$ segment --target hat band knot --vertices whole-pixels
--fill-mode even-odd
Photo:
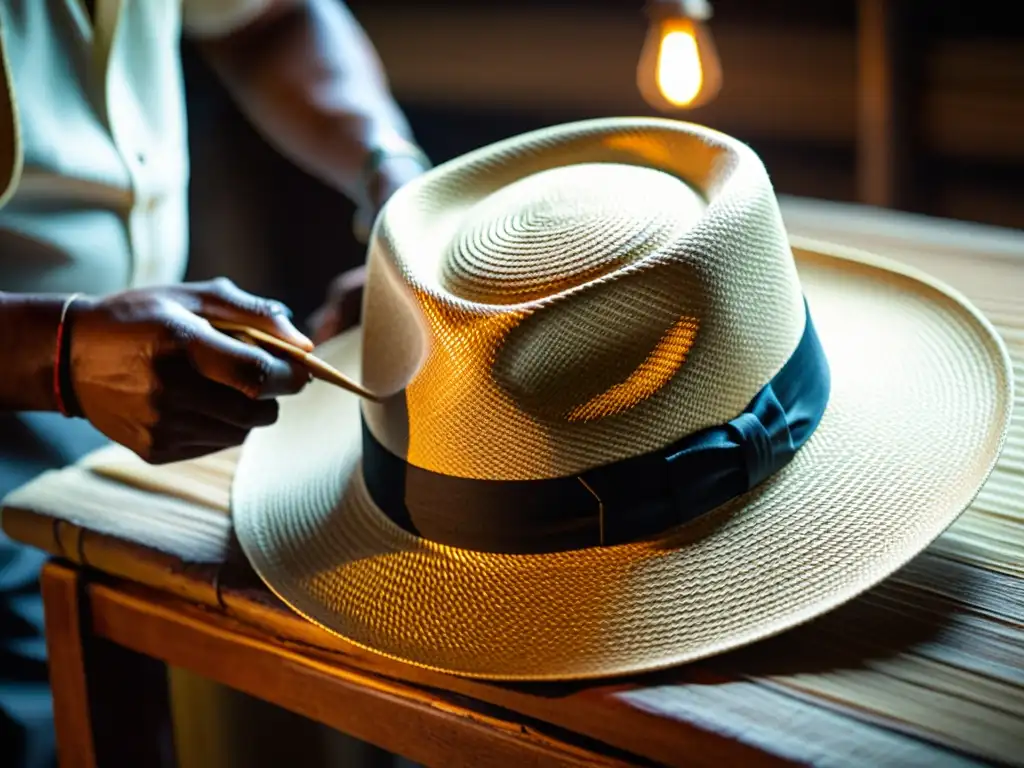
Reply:
[[[715,478],[707,488],[716,497],[720,488],[742,485],[742,492],[757,486],[788,463],[796,450],[785,411],[769,383],[760,391],[746,411],[719,428],[702,433],[703,438],[666,457],[670,477],[669,482],[677,507],[686,519],[691,519],[694,505],[703,507],[707,504],[694,496],[695,481],[702,476],[708,480]]]
[[[795,452],[784,412],[769,383],[758,397],[763,399],[763,407],[742,414],[727,424],[737,435],[736,439],[744,455],[749,487],[754,487],[773,474],[786,464]]]
[[[825,411],[830,393],[830,370],[806,305],[805,328],[799,344],[778,373],[760,390],[743,412],[728,422],[698,431],[658,450],[591,469],[577,476],[524,480],[486,480],[445,475],[412,465],[392,453],[363,425],[363,478],[370,496],[385,515],[408,532],[452,547],[498,553],[541,553],[621,544],[658,534],[695,519],[756,487],[784,468],[815,431]]]

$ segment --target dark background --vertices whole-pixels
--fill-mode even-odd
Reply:
[[[563,121],[603,115],[655,113],[641,101],[635,85],[635,65],[647,29],[642,0],[432,2],[357,0],[348,4],[374,41],[420,143],[435,163],[512,134]],[[898,45],[906,85],[906,188],[891,208],[1010,227],[1024,227],[1024,30],[1016,6],[959,2],[897,2],[905,19]],[[762,156],[779,193],[853,202],[861,201],[858,182],[859,37],[864,8],[856,1],[719,0],[711,24],[724,69],[724,89],[711,105],[680,116],[723,130],[749,143]],[[291,303],[300,319],[317,307],[330,276],[362,261],[364,250],[351,235],[352,204],[290,165],[248,127],[188,43],[184,44],[192,147],[193,278],[224,272],[251,289]]]

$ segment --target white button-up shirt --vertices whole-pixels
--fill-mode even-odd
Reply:
[[[5,76],[0,84],[0,291],[106,293],[132,287],[179,281],[184,274],[188,248],[188,156],[184,98],[179,48],[182,29],[199,34],[219,34],[240,26],[258,13],[270,0],[95,0],[92,19],[80,0],[0,0],[0,52]]]

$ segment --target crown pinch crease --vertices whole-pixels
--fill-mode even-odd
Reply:
[[[666,384],[682,366],[697,334],[698,324],[694,318],[685,317],[677,322],[662,336],[646,359],[622,381],[615,384],[569,411],[566,417],[569,422],[602,419],[628,410],[652,396]]]

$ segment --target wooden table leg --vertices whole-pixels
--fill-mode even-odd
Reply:
[[[168,695],[167,669],[163,663],[92,635],[88,607],[83,597],[81,570],[51,561],[44,567],[41,580],[58,752],[62,768],[89,768],[111,766],[169,766],[175,763]]]
[[[62,768],[92,768],[97,765],[92,729],[85,672],[86,668],[80,606],[79,571],[50,562],[44,566],[41,577],[41,590],[43,598],[50,681],[53,694],[54,717],[58,752]]]

